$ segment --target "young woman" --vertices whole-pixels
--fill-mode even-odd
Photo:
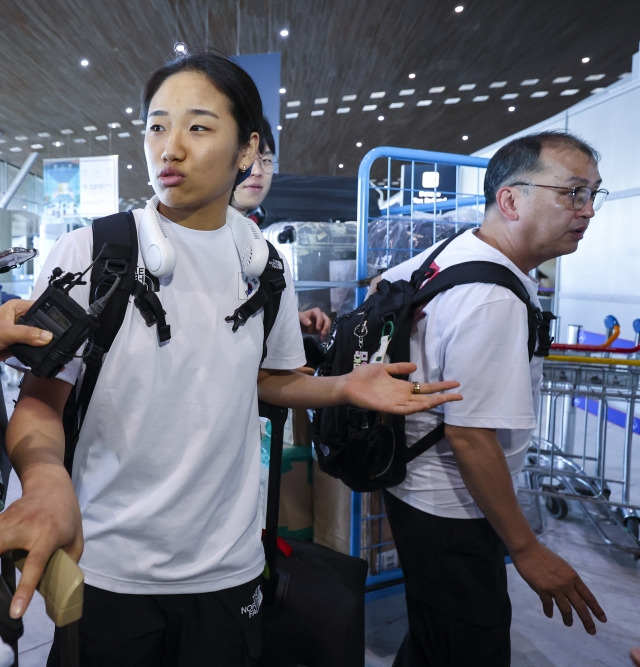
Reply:
[[[425,395],[457,386],[455,382],[422,385],[421,394],[412,394],[413,383],[395,380],[389,374],[413,369],[413,365],[370,366],[341,378],[313,378],[294,371],[305,363],[290,272],[262,365],[263,327],[261,310],[235,332],[225,318],[246,300],[250,278],[243,272],[233,229],[247,220],[228,206],[234,185],[254,162],[263,107],[252,79],[232,61],[214,53],[199,53],[170,62],[151,76],[143,95],[142,116],[146,122],[144,148],[155,197],[135,217],[139,230],[150,222],[163,224],[174,261],[154,279],[173,337],[161,344],[135,308],[130,307],[100,374],[75,452],[72,486],[62,464],[64,441],[61,423],[62,408],[81,370],[81,359],[73,360],[55,379],[37,378],[28,372],[7,433],[7,447],[23,485],[23,496],[0,517],[0,551],[21,547],[30,552],[10,611],[15,618],[23,614],[50,553],[61,546],[80,562],[86,581],[84,612],[80,627],[82,666],[109,665],[206,665],[251,666],[260,658],[261,580],[264,562],[258,501],[260,458],[257,396],[275,404],[299,407],[347,402],[409,414],[460,397],[456,394]],[[51,251],[34,293],[40,294],[53,267],[74,272],[86,269],[92,255],[90,227],[63,236]],[[88,286],[74,288],[72,296],[87,307]],[[140,243],[139,272],[145,269],[144,243]]]

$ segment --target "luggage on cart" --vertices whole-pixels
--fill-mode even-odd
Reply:
[[[282,437],[288,410],[260,403],[260,415],[271,420],[271,441],[266,524],[264,543],[269,577],[265,583],[263,650],[262,664],[266,667],[364,667],[364,600],[367,563],[363,559],[343,554],[314,543],[287,539],[280,550],[277,544],[278,511],[282,453]]]
[[[283,255],[290,265],[294,281],[355,281],[357,222],[348,222],[283,222],[275,223],[263,230],[265,236]],[[297,290],[298,307],[301,311],[319,306],[325,313],[335,313],[348,312],[354,308],[355,289],[348,287],[335,287],[304,290]]]

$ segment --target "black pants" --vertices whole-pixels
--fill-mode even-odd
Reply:
[[[261,647],[262,602],[261,581],[261,576],[252,582],[227,590],[208,593],[164,595],[133,595],[113,593],[85,585],[83,613],[80,623],[80,663],[82,667],[252,667],[258,665]],[[56,632],[47,667],[58,667],[59,644],[60,638]]]
[[[510,637],[511,607],[507,587],[504,546],[486,519],[450,519],[434,516],[416,509],[385,492],[385,506],[404,573],[409,629],[394,662],[395,667],[508,667],[510,663]]]

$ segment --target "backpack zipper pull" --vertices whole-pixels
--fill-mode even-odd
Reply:
[[[393,336],[394,329],[394,325],[392,321],[387,321],[383,326],[379,347],[372,357],[370,363],[389,363],[389,357],[387,353],[387,349]]]

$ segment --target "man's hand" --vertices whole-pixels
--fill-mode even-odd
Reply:
[[[331,325],[331,318],[318,307],[308,310],[299,312],[299,319],[301,330],[303,334],[318,334],[324,339],[329,332]]]
[[[573,625],[573,609],[577,613],[587,633],[596,635],[596,628],[591,613],[601,622],[606,622],[607,618],[595,597],[573,568],[563,559],[543,545],[537,542],[534,546],[530,546],[521,553],[510,555],[517,570],[530,587],[539,595],[545,615],[550,619],[553,615],[554,602],[562,616],[563,622],[567,627]]]
[[[16,324],[19,317],[25,313],[34,302],[20,299],[11,299],[0,307],[0,360],[5,359],[11,355],[10,351],[5,349],[13,343],[22,343],[37,346],[41,346],[50,342],[52,338],[52,333],[35,327]]]
[[[407,415],[428,410],[447,402],[463,399],[459,393],[436,393],[459,387],[459,382],[449,381],[434,383],[419,383],[419,393],[414,392],[416,383],[395,378],[391,375],[407,375],[417,369],[414,363],[402,362],[392,364],[363,364],[349,373],[338,378],[343,396],[343,402],[352,404],[362,408],[377,410],[383,412]]]

